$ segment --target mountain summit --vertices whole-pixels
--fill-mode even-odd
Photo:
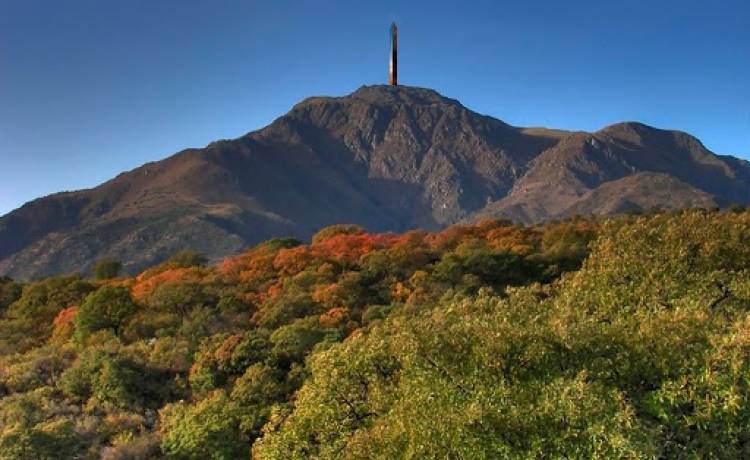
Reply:
[[[750,163],[736,158],[712,154],[697,139],[682,132],[661,130],[637,123],[620,123],[593,133],[516,127],[474,112],[430,89],[381,85],[363,87],[345,97],[310,97],[266,127],[233,140],[217,141],[204,148],[184,150],[164,160],[146,164],[92,189],[56,194],[33,201],[0,218],[0,274],[28,278],[64,272],[89,270],[92,262],[106,255],[123,260],[129,272],[154,263],[181,249],[193,248],[215,260],[270,237],[290,235],[305,239],[325,225],[357,222],[372,231],[401,231],[412,228],[435,229],[458,222],[499,216],[528,223],[577,214],[607,214],[637,209],[723,206],[750,202]]]

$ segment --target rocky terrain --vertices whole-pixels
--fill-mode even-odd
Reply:
[[[334,223],[357,223],[372,231],[402,231],[413,228],[436,229],[459,222],[498,217],[531,223],[578,214],[608,214],[634,210],[743,205],[750,201],[750,163],[733,157],[715,155],[687,133],[662,130],[637,123],[619,123],[593,133],[516,127],[474,112],[432,90],[402,86],[366,86],[345,97],[315,97],[307,99],[266,127],[233,140],[217,141],[201,149],[189,149],[125,173],[93,189],[56,194],[33,201],[0,218],[0,274],[26,279],[58,273],[89,270],[92,263],[105,256],[122,260],[129,273],[155,263],[182,249],[193,248],[216,260],[274,236],[294,236],[305,240],[320,228]]]

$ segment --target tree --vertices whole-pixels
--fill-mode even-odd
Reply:
[[[75,335],[78,340],[85,340],[91,333],[104,329],[111,329],[114,333],[119,335],[121,328],[126,320],[139,308],[131,299],[129,290],[125,287],[105,285],[89,295],[80,307],[75,317],[76,330]]]
[[[318,325],[318,318],[313,317],[308,319],[299,319],[288,325],[280,327],[273,332],[269,339],[273,347],[273,352],[275,356],[283,362],[303,361],[305,357],[313,348],[317,344],[323,341],[327,338],[338,338]]]
[[[28,284],[24,287],[21,297],[10,305],[8,309],[8,316],[15,318],[30,318],[38,323],[50,321],[56,316],[59,311],[70,306],[79,304],[95,287],[90,283],[81,279],[79,275],[71,275],[52,278]]]
[[[22,289],[21,285],[15,282],[11,278],[5,277],[0,277],[0,310],[4,310],[10,305],[21,297]]]
[[[231,395],[231,399],[238,409],[241,430],[253,439],[259,435],[261,427],[266,423],[270,415],[272,406],[276,403],[283,401],[290,389],[284,381],[284,373],[278,369],[259,363],[248,368],[242,376],[235,382]]]
[[[207,258],[198,252],[193,250],[185,250],[175,254],[168,260],[168,264],[179,268],[198,267],[206,265],[207,261]]]
[[[181,314],[186,315],[194,308],[202,306],[212,306],[218,304],[218,297],[204,285],[199,283],[180,280],[174,281],[164,281],[156,286],[154,290],[150,295],[147,302],[150,307],[161,311]]]
[[[73,425],[70,420],[61,417],[45,422],[41,422],[31,427],[25,427],[14,425],[7,427],[0,435],[0,460],[53,460],[63,458],[77,458],[83,450],[83,442],[76,434]]]
[[[338,235],[353,235],[364,234],[365,232],[364,228],[355,224],[338,224],[323,228],[312,237],[312,244],[318,244]]]
[[[421,315],[390,319],[371,330],[309,357],[311,375],[296,395],[292,413],[272,415],[264,436],[254,445],[254,458],[273,459],[334,458],[537,458],[547,455],[554,458],[639,458],[656,454],[647,429],[636,417],[622,391],[591,379],[585,371],[559,372],[560,351],[555,348],[554,328],[537,326],[547,307],[536,304],[534,297],[524,293],[508,300],[489,297],[453,302]]]
[[[53,320],[62,310],[79,304],[95,287],[90,283],[83,280],[77,275],[45,279],[24,285],[21,296],[7,307],[5,312],[0,333],[0,345],[4,342],[11,344],[16,351],[25,351],[31,347],[38,346],[49,337],[53,329]]]
[[[161,405],[163,395],[169,391],[163,375],[144,368],[136,363],[133,359],[120,352],[106,351],[98,349],[87,349],[59,378],[58,385],[63,394],[70,398],[105,410],[120,409],[134,409]]]
[[[162,442],[162,450],[169,456],[176,458],[201,460],[205,459],[228,460],[248,458],[250,445],[241,435],[238,411],[223,391],[217,390],[194,404],[182,403],[170,404],[160,411]]]
[[[115,278],[118,276],[122,268],[122,264],[120,261],[110,258],[103,258],[95,263],[92,269],[94,276],[97,280],[105,280]]]
[[[447,283],[454,287],[462,287],[475,290],[482,286],[504,287],[508,285],[517,285],[524,284],[537,279],[534,267],[521,256],[505,251],[492,251],[471,248],[471,249],[451,252],[444,255],[440,262],[435,265],[433,275],[439,281]]]
[[[594,221],[576,218],[527,228],[500,221],[457,226],[438,233],[411,232],[402,236],[336,232],[307,247],[288,239],[265,242],[219,266],[181,267],[167,262],[116,282],[90,282],[73,275],[20,284],[0,277],[0,292],[11,292],[0,315],[0,458],[247,458],[252,444],[254,458],[750,458],[750,212],[690,210],[643,216],[620,216]]]

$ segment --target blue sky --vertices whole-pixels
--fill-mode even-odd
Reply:
[[[158,160],[186,147],[203,146],[216,139],[233,138],[263,126],[309,95],[345,95],[362,85],[387,82],[388,26],[392,20],[399,24],[400,49],[399,74],[401,83],[433,88],[473,109],[517,125],[596,130],[617,121],[636,120],[660,127],[681,129],[697,136],[713,151],[750,158],[750,8],[748,0],[552,1],[276,1],[0,0],[0,215],[36,197],[59,191],[90,187],[148,161]]]

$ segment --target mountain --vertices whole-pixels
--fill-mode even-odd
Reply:
[[[58,273],[89,270],[93,261],[105,256],[119,258],[130,273],[161,260],[181,249],[194,248],[215,260],[273,236],[294,236],[305,239],[322,227],[336,223],[358,223],[372,231],[402,231],[413,228],[437,229],[458,222],[501,217],[529,223],[576,214],[611,213],[637,209],[723,206],[750,202],[750,163],[733,157],[714,155],[693,137],[681,132],[661,130],[636,123],[620,123],[594,133],[515,127],[472,111],[432,90],[405,86],[366,86],[345,97],[314,97],[305,100],[266,127],[233,140],[217,141],[202,149],[187,149],[166,159],[141,166],[92,189],[61,193],[37,199],[0,218],[0,273],[23,279]]]

